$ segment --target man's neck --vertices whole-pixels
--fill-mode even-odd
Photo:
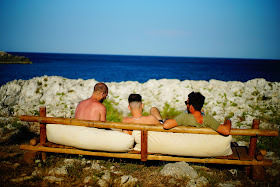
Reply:
[[[99,102],[99,100],[96,95],[92,95],[89,99],[93,101]]]
[[[132,111],[132,116],[134,119],[138,119],[139,117],[139,120],[142,116],[142,112],[140,111],[134,111],[133,113]]]
[[[200,111],[193,111],[195,112],[190,112],[192,113],[194,117],[198,117],[202,115]]]

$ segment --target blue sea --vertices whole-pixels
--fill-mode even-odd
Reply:
[[[9,54],[29,57],[33,64],[0,64],[0,85],[16,79],[20,79],[27,80],[37,76],[60,76],[71,79],[94,79],[101,82],[111,82],[136,81],[143,83],[151,79],[167,79],[192,80],[204,80],[208,81],[212,79],[227,81],[239,81],[244,82],[256,78],[262,78],[272,82],[280,82],[280,60],[248,59],[222,58],[177,57],[140,56],[108,55],[66,54],[44,53],[17,53],[9,52]]]

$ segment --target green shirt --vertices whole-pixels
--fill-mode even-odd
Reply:
[[[191,114],[185,113],[183,113],[174,118],[179,126],[192,126],[200,128],[203,127],[209,127],[216,131],[218,131],[217,130],[219,126],[221,124],[210,115],[203,115],[203,123],[201,124],[196,121],[195,117]]]

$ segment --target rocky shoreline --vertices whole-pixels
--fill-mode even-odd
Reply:
[[[0,64],[32,64],[32,63],[29,58],[22,56],[15,56],[2,51],[0,51]]]
[[[100,160],[76,157],[72,158],[61,158],[57,155],[50,156],[46,164],[37,159],[34,165],[26,165],[22,160],[24,151],[19,149],[18,145],[27,141],[39,134],[39,127],[37,123],[20,122],[18,118],[21,115],[38,115],[39,106],[47,106],[47,117],[74,117],[75,108],[79,102],[91,96],[96,80],[68,79],[56,76],[33,77],[29,80],[14,80],[0,87],[0,120],[1,124],[0,133],[0,174],[4,185],[44,185],[54,184],[60,186],[84,185],[95,186],[140,186],[154,186],[160,184],[164,186],[248,186],[257,184],[246,177],[245,169],[233,166],[223,166],[219,169],[206,165],[190,165],[184,162],[168,163],[164,162],[158,163],[156,167],[150,167],[143,164],[131,163],[121,160],[112,161],[108,160]],[[175,80],[162,79],[160,80],[150,80],[144,83],[130,81],[117,83],[113,82],[107,83],[109,90],[108,102],[123,115],[128,115],[127,100],[130,93],[138,93],[142,95],[145,112],[149,111],[150,107],[155,106],[162,112],[167,105],[179,111],[185,111],[184,102],[191,91],[199,91],[207,98],[204,108],[205,112],[211,114],[218,120],[222,122],[225,118],[230,118],[234,128],[251,128],[252,120],[261,117],[260,127],[266,129],[279,129],[280,82],[269,82],[263,79],[254,79],[244,83],[235,81],[229,82],[214,80],[207,81]],[[269,151],[265,157],[273,160],[273,165],[265,168],[268,176],[265,182],[259,185],[279,185],[280,166],[279,155]]]
[[[157,80],[153,80],[143,83],[132,81],[122,82],[118,83],[114,82],[106,83],[109,88],[109,95],[108,102],[112,103],[113,107],[125,116],[129,112],[127,108],[128,104],[127,99],[130,93],[138,93],[142,95],[144,106],[144,111],[148,112],[152,106],[158,107],[161,112],[167,105],[179,111],[184,111],[186,107],[184,103],[189,93],[193,91],[199,91],[206,97],[205,104],[203,108],[207,113],[213,115],[218,121],[223,122],[225,118],[231,118],[234,128],[250,128],[253,119],[261,117],[268,120],[263,120],[261,128],[275,129],[279,129],[279,124],[275,124],[271,119],[279,116],[280,98],[280,82],[269,82],[264,79],[254,79],[244,83],[235,81],[226,82],[217,80],[203,81],[197,81],[187,80],[183,81],[166,79]],[[40,77],[35,77],[29,80],[15,80],[1,86],[0,91],[0,117],[14,117],[22,115],[34,115],[40,106],[47,106],[47,116],[60,117],[74,117],[75,108],[80,101],[89,98],[93,92],[93,88],[97,81],[93,79],[88,80],[76,79],[69,79],[57,76],[44,76]]]

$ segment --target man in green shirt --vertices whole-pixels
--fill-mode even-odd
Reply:
[[[163,127],[165,129],[170,129],[179,125],[180,126],[186,126],[205,127],[209,127],[223,135],[228,135],[230,134],[231,126],[231,121],[227,119],[224,125],[221,124],[217,121],[210,115],[204,115],[200,112],[203,106],[205,98],[201,93],[197,92],[193,92],[188,95],[188,100],[186,101],[185,102],[187,106],[189,113],[183,113],[173,119],[169,119],[164,122]]]

